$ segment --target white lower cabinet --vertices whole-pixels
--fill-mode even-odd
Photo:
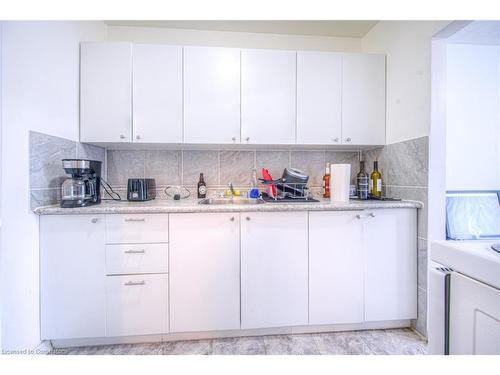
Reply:
[[[333,212],[310,212],[309,224],[309,324],[335,324],[415,319],[417,312],[417,258],[416,209],[378,209],[369,211]]]
[[[239,223],[239,213],[195,213],[191,214],[170,214],[170,326],[171,332],[179,332],[222,330],[240,329],[240,278]]]
[[[378,209],[363,213],[364,234],[365,316],[365,321],[381,321],[411,319],[415,319],[417,315],[417,218],[416,209]]]
[[[358,323],[364,321],[364,303],[363,238],[362,211],[349,211],[345,212],[310,212],[309,217],[309,324],[335,324]]]
[[[241,213],[241,325],[242,329],[253,328],[276,327],[302,325],[308,324],[308,255],[307,232],[308,212],[270,212],[260,213],[252,212],[250,213]]]
[[[40,296],[41,336],[42,340],[99,337],[103,337],[105,333],[105,266],[104,262],[105,240],[105,229],[104,216],[100,215],[93,216],[81,215],[65,216],[41,216],[40,221]]]
[[[356,211],[251,212],[106,215],[66,215],[44,216],[40,218],[40,271],[41,337],[46,340],[111,337],[188,332],[216,331],[312,325],[369,323],[407,320],[416,318],[417,307],[416,300],[417,288],[416,209],[403,208]]]
[[[106,337],[168,333],[168,274],[146,274],[142,275],[128,275],[106,276]]]

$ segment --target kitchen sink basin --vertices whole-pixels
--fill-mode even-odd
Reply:
[[[234,205],[246,205],[261,204],[265,203],[265,201],[259,198],[260,199],[246,198],[207,198],[200,201],[199,204],[206,205],[227,205],[225,204]]]

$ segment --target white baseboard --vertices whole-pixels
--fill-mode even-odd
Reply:
[[[217,338],[272,335],[285,334],[318,333],[378,329],[403,328],[410,327],[410,320],[398,320],[394,321],[370,322],[351,324],[323,325],[311,325],[287,327],[266,328],[239,330],[222,331],[174,333],[149,335],[118,337],[94,338],[67,339],[59,340],[51,340],[51,344],[55,348],[102,345],[121,344],[127,344],[153,342],[210,339]]]

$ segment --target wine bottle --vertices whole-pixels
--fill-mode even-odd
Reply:
[[[357,188],[358,198],[364,200],[368,199],[369,187],[369,177],[367,173],[365,171],[365,163],[362,159],[360,162],[360,170],[358,174],[357,175]]]
[[[204,179],[203,173],[200,173],[200,175],[198,185],[197,194],[198,198],[206,198],[207,189],[205,184]]]
[[[378,161],[374,161],[374,165],[373,170],[370,177],[370,195],[376,197],[381,197],[382,195],[382,176],[378,169]]]

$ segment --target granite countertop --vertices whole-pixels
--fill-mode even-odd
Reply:
[[[351,200],[347,203],[332,203],[327,199],[321,199],[320,202],[302,203],[274,203],[252,204],[202,205],[198,204],[199,199],[189,199],[178,201],[162,199],[157,199],[152,201],[142,202],[114,201],[103,201],[102,204],[80,208],[62,208],[57,205],[40,207],[35,209],[34,213],[39,215],[90,214],[124,214],[167,213],[223,212],[268,212],[291,211],[342,211],[359,210],[383,208],[423,208],[423,203],[416,201],[410,201],[406,200],[400,201],[367,201]]]

